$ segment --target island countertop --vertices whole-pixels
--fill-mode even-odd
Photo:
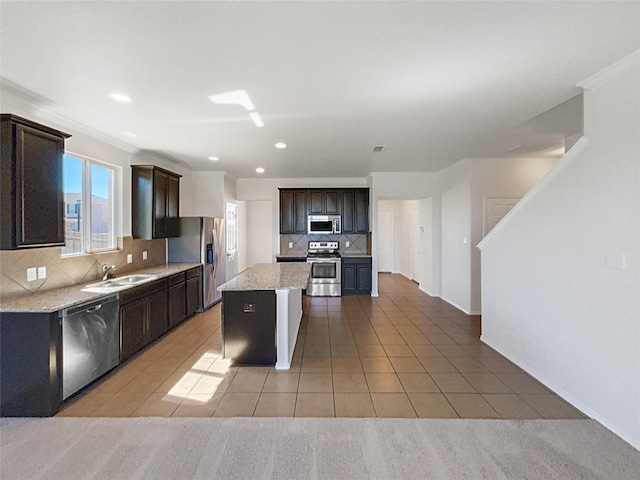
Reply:
[[[237,291],[295,289],[306,289],[311,266],[307,263],[288,262],[286,263],[257,264],[241,272],[235,277],[217,288],[220,291]]]

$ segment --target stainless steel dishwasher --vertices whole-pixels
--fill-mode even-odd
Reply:
[[[63,322],[62,326],[63,340],[63,399],[66,399],[119,364],[120,337],[119,316],[119,295],[115,294],[90,302],[63,310]]]

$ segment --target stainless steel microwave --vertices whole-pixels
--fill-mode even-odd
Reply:
[[[308,215],[308,225],[307,234],[341,234],[341,215]]]

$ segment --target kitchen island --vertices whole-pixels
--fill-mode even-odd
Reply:
[[[306,263],[274,263],[272,264],[257,264],[241,272],[236,277],[217,288],[222,292],[222,336],[224,357],[232,360],[234,364],[255,365],[274,365],[277,370],[286,370],[290,368],[293,353],[302,316],[302,290],[306,288],[311,266]]]

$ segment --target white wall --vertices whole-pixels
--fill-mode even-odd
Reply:
[[[441,260],[442,264],[441,277],[441,297],[449,303],[466,312],[470,313],[470,291],[471,279],[470,274],[471,242],[470,159],[458,162],[439,172],[441,195]]]
[[[439,286],[439,271],[436,277],[435,264],[440,260],[434,258],[434,236],[433,219],[434,215],[433,208],[433,198],[425,198],[420,200],[419,204],[420,214],[420,225],[422,229],[420,237],[422,265],[420,272],[420,277],[418,281],[420,289],[432,296],[439,296],[439,290],[435,289]]]
[[[483,340],[512,360],[570,402],[640,449],[640,136],[640,52],[636,54],[585,83],[585,136],[556,167],[481,243],[482,263]],[[607,267],[607,255],[623,255],[627,258],[625,269]]]
[[[470,282],[471,286],[470,295],[470,313],[481,313],[481,275],[480,250],[474,247],[483,239],[484,197],[495,195],[524,196],[557,163],[558,158],[479,158],[470,160],[471,174],[471,249]]]
[[[272,237],[263,233],[269,232],[272,227],[272,201],[246,201],[247,217],[247,225],[246,229],[248,246],[247,251],[247,267],[259,263],[271,263],[274,261],[273,252]]]

